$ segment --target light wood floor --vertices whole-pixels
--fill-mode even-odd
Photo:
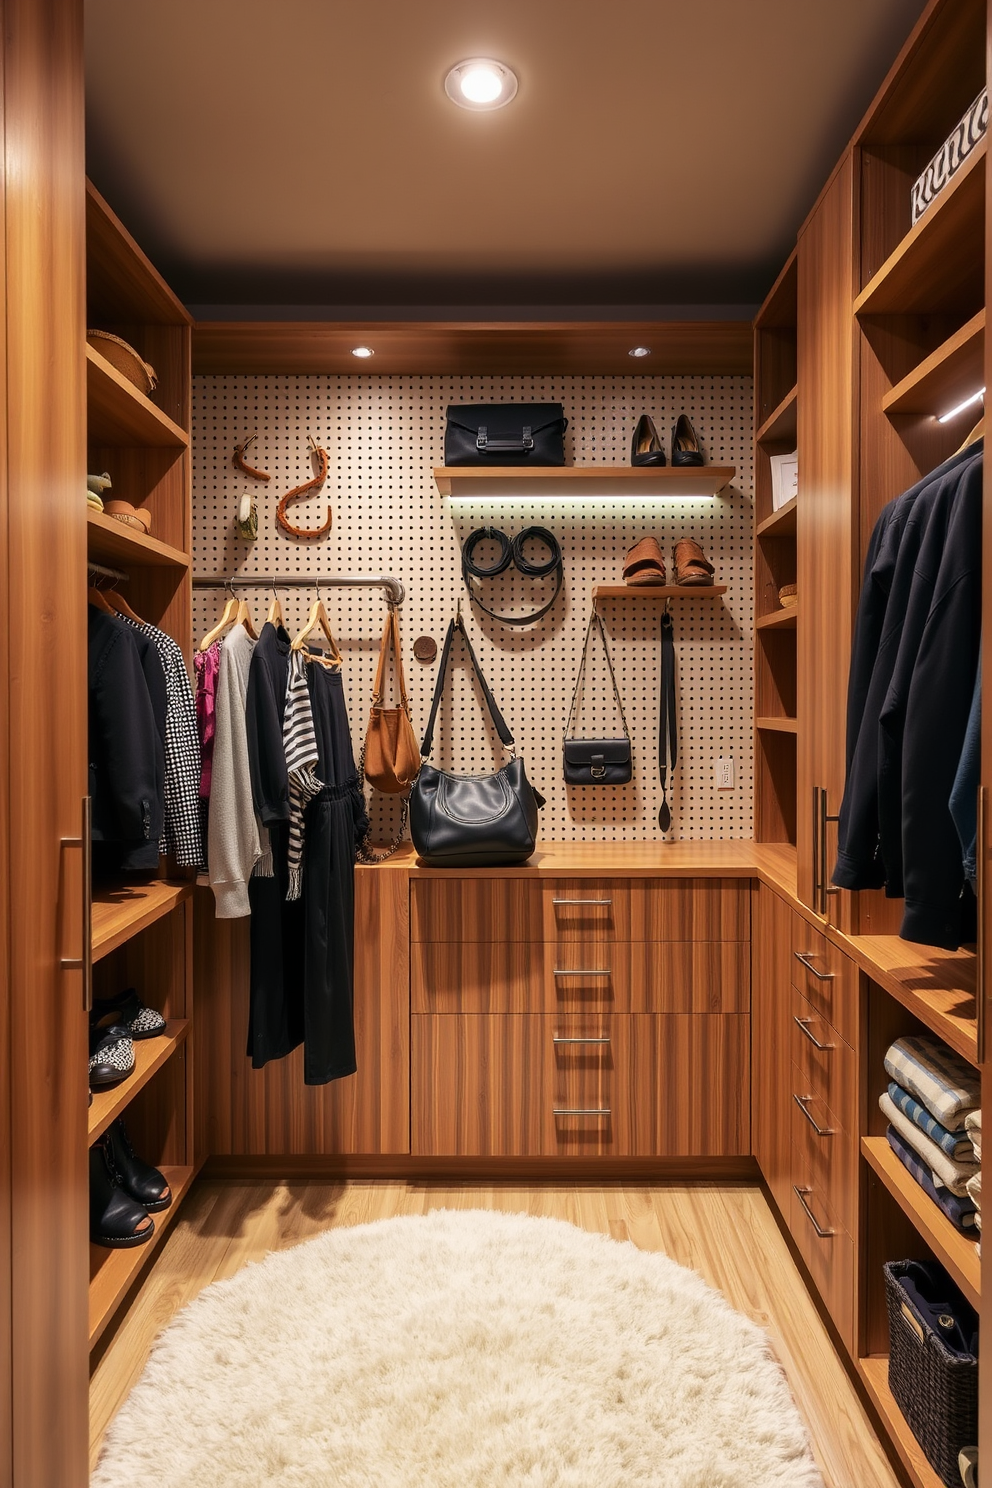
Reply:
[[[307,1239],[329,1227],[353,1225],[390,1216],[427,1213],[432,1208],[488,1208],[553,1217],[664,1253],[697,1271],[739,1309],[767,1330],[809,1429],[828,1488],[897,1488],[898,1482],[797,1271],[762,1192],[757,1187],[701,1183],[688,1186],[609,1185],[451,1185],[355,1180],[346,1183],[200,1182],[195,1185],[127,1317],[93,1375],[91,1393],[92,1458],[95,1463],[104,1430],[141,1371],[156,1333],[207,1284],[233,1274],[244,1264]]]

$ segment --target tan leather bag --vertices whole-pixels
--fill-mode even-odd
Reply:
[[[390,606],[383,632],[375,679],[371,713],[363,751],[364,775],[370,784],[383,793],[394,794],[405,792],[418,774],[421,762],[416,737],[413,730],[402,662],[398,620],[395,607]],[[387,708],[382,705],[385,670],[390,644],[394,652],[401,703],[399,707]]]

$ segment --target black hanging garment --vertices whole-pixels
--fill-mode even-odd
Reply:
[[[668,785],[673,777],[678,758],[678,733],[674,638],[674,629],[671,615],[666,611],[662,614],[660,623],[661,647],[660,701],[659,710],[659,776],[662,794],[662,800],[658,816],[659,829],[664,833],[671,829],[671,812],[667,796]]]

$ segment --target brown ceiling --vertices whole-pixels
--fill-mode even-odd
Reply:
[[[921,0],[493,0],[173,0],[166,4],[87,0],[88,165],[95,182],[189,304],[399,305],[656,305],[756,302],[768,285],[824,179],[922,7]],[[519,95],[506,109],[478,115],[457,109],[443,96],[442,77],[455,60],[479,54],[497,56],[519,73]]]

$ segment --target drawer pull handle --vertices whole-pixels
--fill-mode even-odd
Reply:
[[[810,971],[817,980],[824,981],[832,980],[836,979],[836,973],[830,972],[820,972],[812,963],[810,956],[811,953],[805,953],[798,951],[794,951],[794,956],[806,969]]]
[[[553,1035],[553,1045],[605,1045],[611,1042],[610,1037],[565,1037]]]
[[[804,1019],[794,1015],[794,1020],[805,1036],[814,1046],[817,1050],[824,1051],[831,1051],[835,1049],[835,1044],[831,1043],[820,1043],[811,1032],[809,1026],[811,1019]]]
[[[823,1238],[831,1238],[836,1232],[833,1228],[825,1229],[820,1226],[806,1201],[805,1195],[813,1193],[809,1187],[800,1188],[793,1185],[794,1190],[818,1237]]]
[[[817,1123],[809,1111],[806,1103],[814,1098],[813,1096],[801,1097],[794,1093],[793,1099],[819,1137],[831,1136],[835,1134],[834,1128],[821,1128]]]
[[[603,977],[612,975],[610,971],[607,967],[606,969],[553,969],[553,975],[557,977],[572,976]]]
[[[611,1108],[553,1108],[553,1116],[580,1116],[607,1117],[611,1115]]]
[[[565,905],[573,906],[578,905],[607,906],[612,906],[612,898],[602,899],[558,898],[553,898],[552,902],[554,906]]]

